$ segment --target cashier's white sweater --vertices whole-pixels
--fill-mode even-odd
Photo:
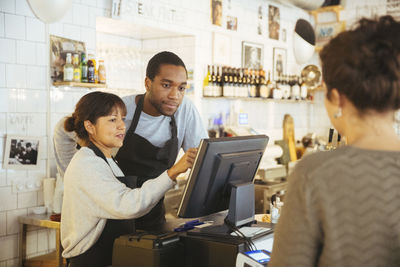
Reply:
[[[104,228],[107,219],[125,219],[141,217],[152,209],[164,195],[174,184],[165,172],[158,177],[145,182],[141,188],[132,190],[116,179],[110,167],[103,159],[99,157],[89,148],[82,147],[73,157],[65,172],[64,181],[64,195],[61,222],[61,242],[64,249],[62,256],[68,258],[82,254],[90,248],[97,240],[100,236]]]

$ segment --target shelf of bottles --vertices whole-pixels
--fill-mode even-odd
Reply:
[[[302,82],[300,77],[295,75],[281,75],[274,81],[271,80],[270,71],[266,78],[266,72],[262,69],[235,68],[235,67],[212,65],[213,66],[208,65],[207,74],[203,83],[203,97],[212,98],[247,99],[279,100],[292,101],[310,101],[312,96],[308,95],[308,87]]]
[[[63,67],[63,80],[59,81],[57,80],[53,81],[53,86],[67,86],[74,87],[97,88],[106,88],[106,76],[104,64],[104,60],[99,60],[98,68],[96,68],[96,61],[93,55],[89,53],[89,60],[86,60],[86,55],[87,54],[83,53],[79,56],[77,53],[72,56],[72,53],[66,53],[66,62]]]

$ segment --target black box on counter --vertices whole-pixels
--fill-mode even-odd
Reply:
[[[112,262],[112,266],[117,267],[138,266],[143,267],[152,266],[157,267],[180,266],[184,267],[184,246],[180,241],[179,237],[175,232],[171,232],[160,234],[155,234],[144,232],[138,232],[134,234],[124,235],[118,238],[114,241]]]

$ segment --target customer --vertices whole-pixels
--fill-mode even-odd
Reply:
[[[134,189],[137,177],[125,176],[111,156],[112,149],[121,147],[125,136],[125,123],[126,107],[122,100],[116,95],[100,92],[94,92],[81,97],[72,116],[67,118],[65,122],[65,129],[76,133],[82,146],[72,159],[66,170],[64,178],[64,195],[61,222],[61,240],[64,250],[62,256],[69,259],[71,267],[107,266],[111,264],[113,241],[117,237],[134,231],[134,224],[132,219],[142,216],[150,211],[173,185],[177,175],[185,171],[192,166],[197,149],[189,149],[183,157],[173,166],[156,178],[144,182],[140,189]]]
[[[378,20],[361,19],[357,28],[341,33],[327,44],[320,53],[323,75],[326,88],[325,106],[331,122],[341,135],[346,136],[348,144],[333,151],[311,154],[300,161],[289,179],[289,185],[284,207],[277,226],[271,260],[269,267],[282,266],[288,267],[293,266],[400,266],[400,141],[393,128],[394,112],[400,108],[400,23],[385,15]]]

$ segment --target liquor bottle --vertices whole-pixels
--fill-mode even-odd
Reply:
[[[106,82],[106,70],[104,64],[104,60],[99,60],[99,65],[98,69],[99,81],[100,83],[105,84]]]
[[[264,98],[268,98],[270,93],[269,88],[267,85],[267,82],[265,78],[265,71],[262,69],[260,72],[260,86],[259,84],[260,97]]]
[[[299,84],[300,82],[300,96],[302,100],[306,100],[308,96],[308,89],[306,83],[305,85],[305,81],[300,79]]]
[[[90,83],[95,83],[95,66],[94,59],[89,57],[88,64],[87,62],[88,68],[88,73],[87,75],[89,84]]]
[[[211,81],[212,79],[211,84],[211,93],[212,91],[211,95],[214,96],[218,96],[217,87],[217,78],[215,72],[215,67],[214,65],[212,66]]]
[[[334,147],[332,142],[333,140],[334,129],[332,127],[331,129],[330,127],[329,132],[328,142],[325,148],[325,150],[332,150],[336,148]]]
[[[217,65],[216,79],[217,95],[218,97],[223,96],[223,94],[222,89],[223,91],[222,84],[222,67],[218,66]]]
[[[208,65],[207,68],[207,73],[203,81],[203,96],[207,96],[205,97],[211,96],[210,88],[211,82],[210,65]]]
[[[86,57],[85,53],[82,53],[81,58],[80,68],[81,70],[81,82],[88,82],[88,78],[87,76],[88,72],[88,68],[87,64]]]
[[[73,61],[74,70],[73,71],[73,81],[76,82],[81,82],[81,70],[79,62],[79,54],[74,54]]]
[[[284,99],[289,99],[291,95],[291,90],[290,86],[288,82],[288,77],[287,75],[283,75],[282,78],[280,87],[282,91],[282,95]]]
[[[300,87],[299,78],[295,76],[293,76],[291,80],[291,98],[295,100],[299,100],[301,99],[300,94]]]
[[[66,81],[73,81],[74,66],[73,66],[71,62],[72,62],[72,57],[71,53],[67,53],[66,56],[66,64],[64,66],[63,80]]]

